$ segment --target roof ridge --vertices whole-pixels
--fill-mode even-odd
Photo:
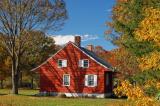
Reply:
[[[96,61],[98,63],[104,67],[109,69],[111,68],[111,65],[110,66],[108,62],[104,61],[103,59],[99,58],[99,56],[96,55],[95,53],[88,50],[87,51],[91,52],[92,54],[96,55],[96,57],[94,57],[93,55],[90,54],[91,54],[85,51],[87,49],[83,47],[80,47],[76,45],[75,43],[70,41],[67,44],[64,45],[64,47],[57,51],[56,53],[49,57],[47,60],[42,63],[43,63],[36,67],[36,68],[34,68],[31,71],[33,71],[39,68],[39,67],[41,67],[42,65],[46,64],[50,58],[50,59],[55,56],[58,53],[65,48],[68,44],[71,44],[83,52],[83,53],[86,54],[87,56],[90,57],[92,60]],[[98,57],[97,59],[96,57]],[[101,60],[100,62],[99,60]],[[84,49],[85,49],[85,50]]]

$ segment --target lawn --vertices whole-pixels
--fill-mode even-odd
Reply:
[[[20,90],[19,95],[12,95],[10,94],[10,90],[3,89],[0,89],[0,106],[119,106],[119,104],[123,104],[127,103],[127,100],[115,99],[97,99],[81,98],[68,98],[52,97],[39,97],[33,96],[39,92],[36,90]]]

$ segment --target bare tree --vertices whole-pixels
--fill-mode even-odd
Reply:
[[[12,62],[12,93],[14,94],[18,94],[18,83],[20,70],[19,69],[20,62],[22,58],[22,54],[26,51],[25,46],[27,43],[27,38],[29,35],[28,31],[36,30],[45,31],[43,32],[50,31],[54,31],[60,29],[63,25],[67,17],[66,7],[64,1],[62,0],[1,0],[0,3],[0,33],[4,34],[1,36],[3,47],[8,53],[11,58]]]

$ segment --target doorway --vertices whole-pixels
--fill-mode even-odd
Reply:
[[[104,76],[105,74],[104,78],[105,82],[104,80],[105,84],[105,93],[111,93],[113,89],[113,83],[112,72],[105,72]]]

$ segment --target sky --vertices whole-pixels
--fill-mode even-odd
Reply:
[[[113,44],[105,39],[105,37],[104,33],[107,28],[105,25],[106,20],[107,21],[108,21],[112,20],[109,18],[111,14],[111,10],[114,4],[115,4],[115,0],[65,0],[66,2],[67,9],[68,13],[68,17],[69,17],[66,21],[64,26],[63,26],[62,30],[58,31],[51,35],[58,37],[57,39],[61,37],[64,37],[69,40],[71,37],[72,36],[79,35],[83,37],[82,44],[82,46],[85,46],[89,44],[92,44],[96,46],[98,45],[103,47],[107,50],[111,50],[117,47],[113,45]]]

